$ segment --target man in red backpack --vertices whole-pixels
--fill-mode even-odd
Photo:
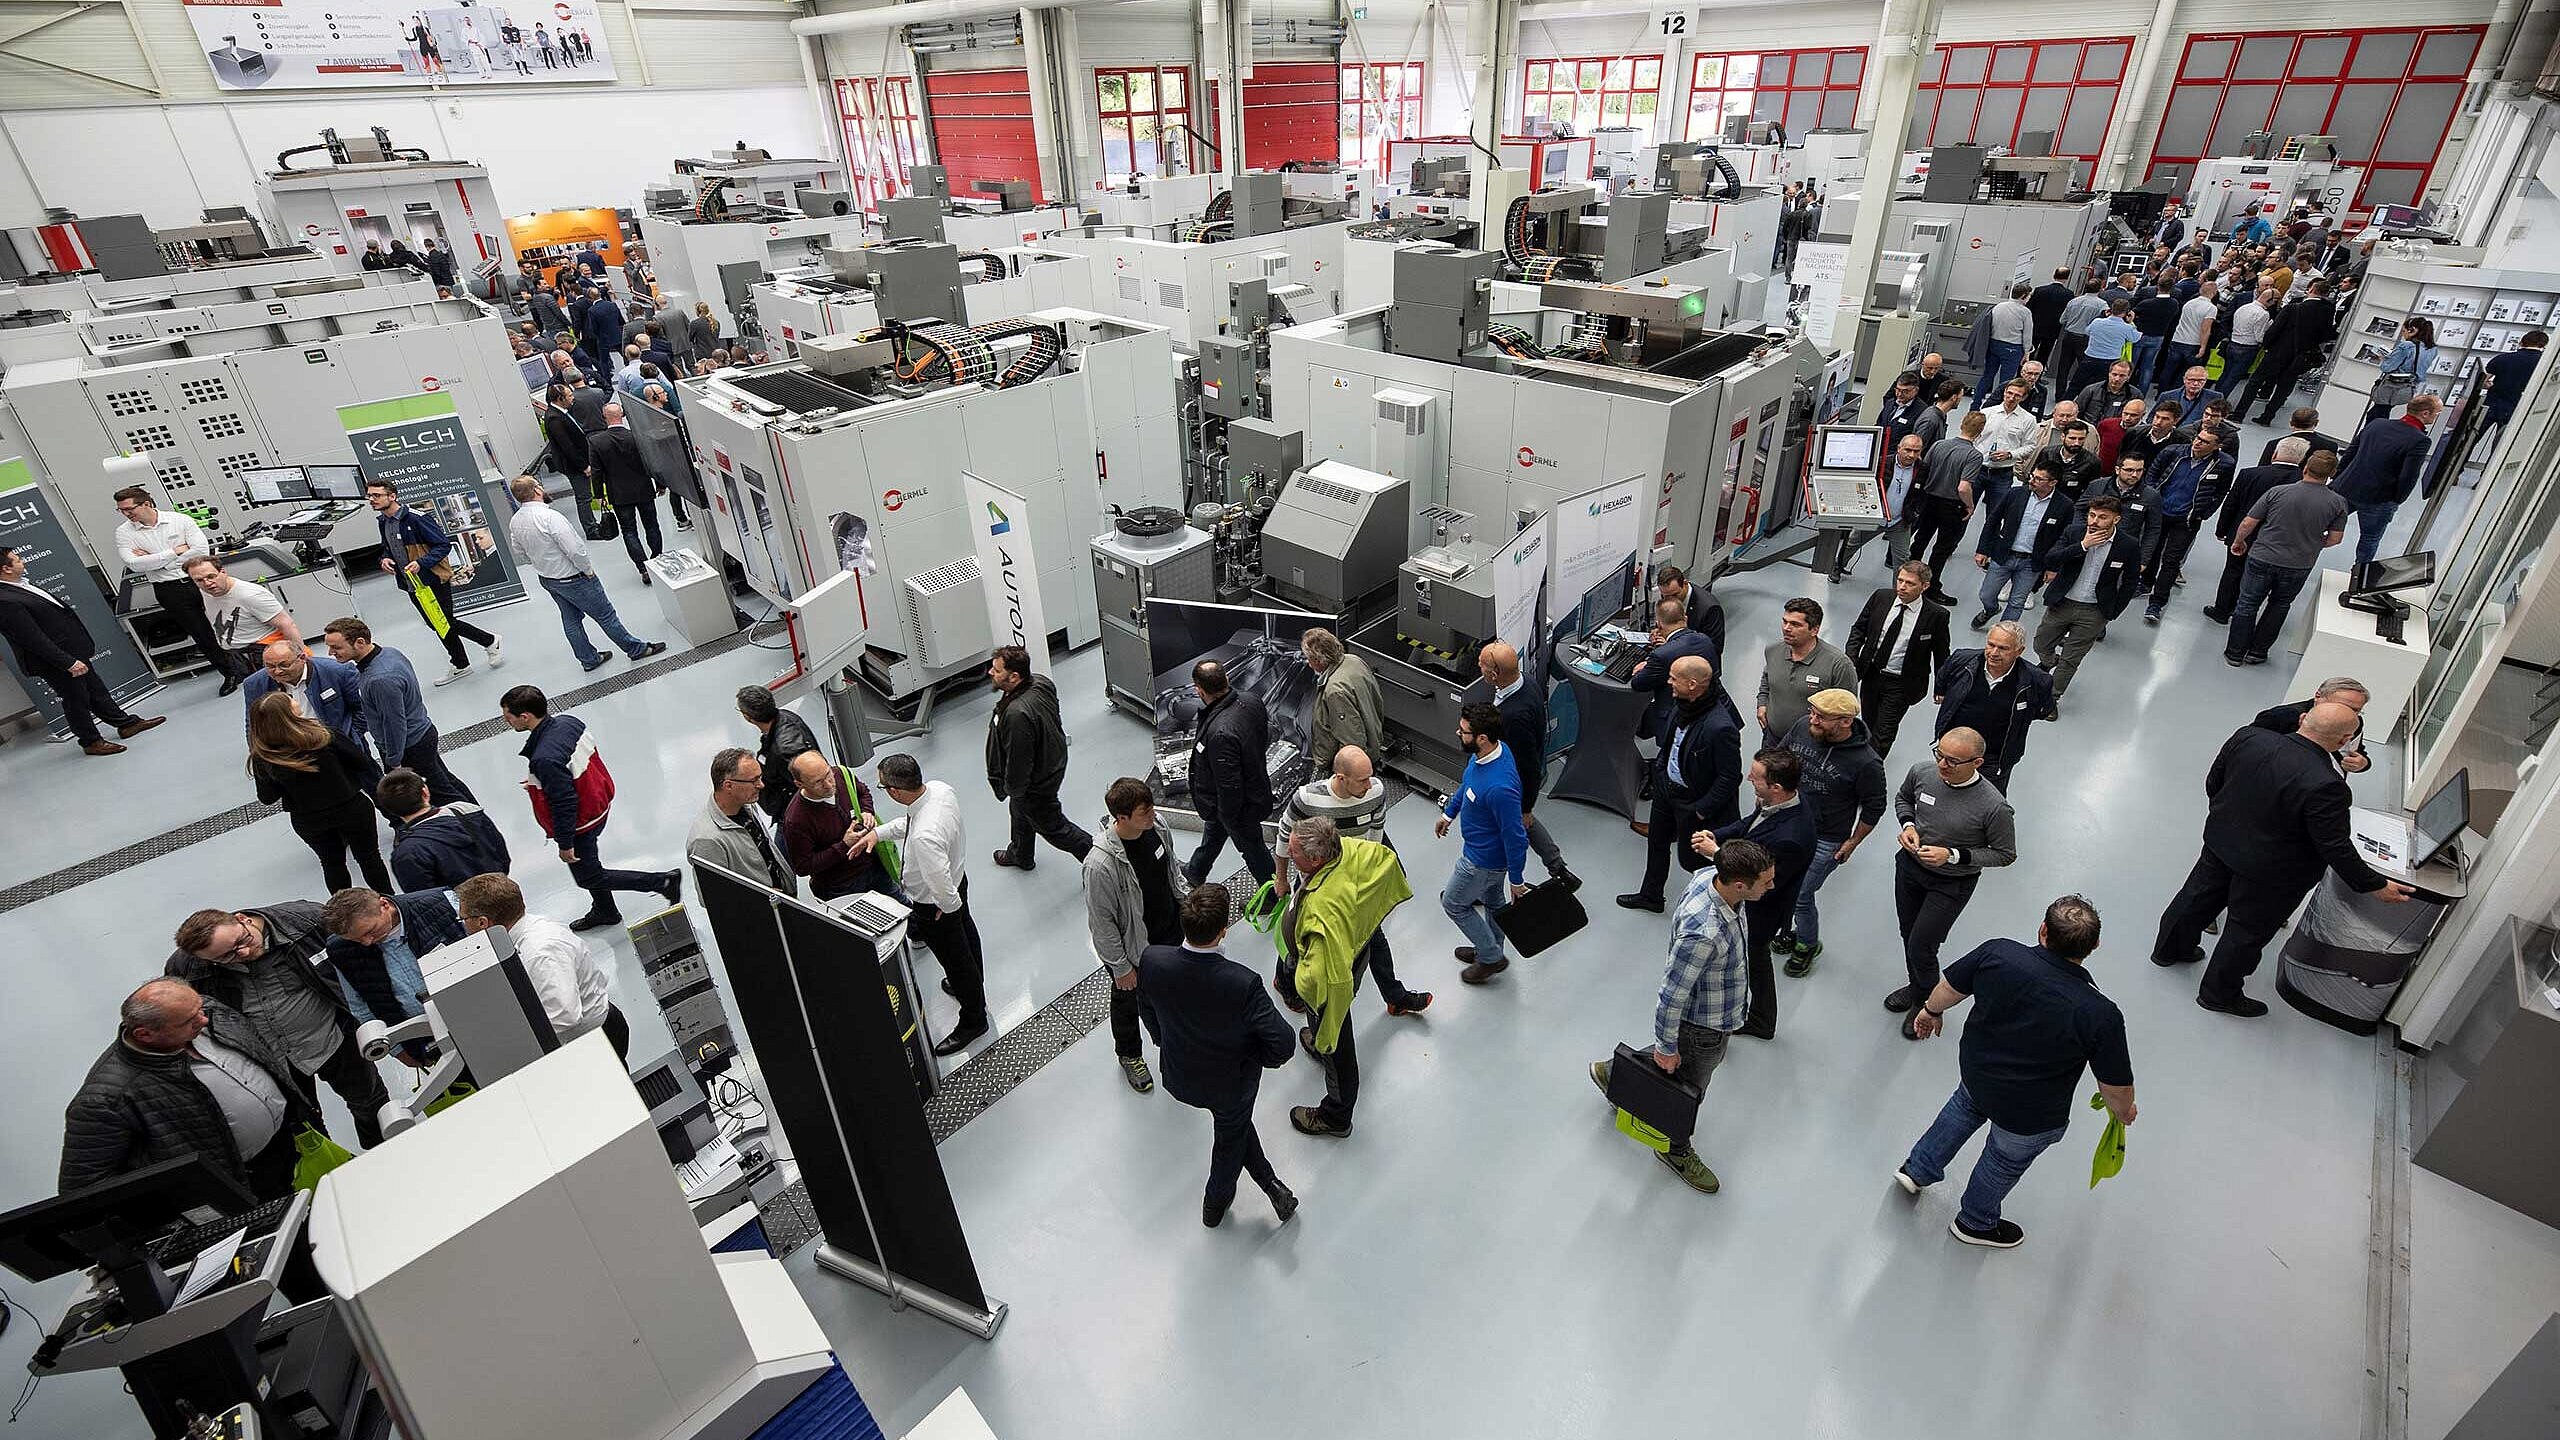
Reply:
[[[622,917],[612,895],[615,891],[657,893],[673,904],[680,899],[681,871],[642,872],[606,869],[599,859],[599,842],[615,792],[612,778],[584,724],[574,717],[550,715],[546,695],[537,687],[522,684],[502,697],[502,715],[510,728],[529,735],[520,753],[527,760],[531,779],[524,782],[538,824],[552,838],[577,883],[593,897],[589,911],[569,926],[579,932],[615,923]]]

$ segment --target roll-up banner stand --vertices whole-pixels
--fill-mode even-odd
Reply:
[[[427,511],[455,542],[452,610],[467,614],[522,600],[526,594],[505,537],[504,520],[512,515],[512,502],[499,498],[504,482],[483,470],[450,394],[430,392],[337,408],[365,481],[394,484],[403,504]]]
[[[926,1118],[911,1051],[915,1039],[907,977],[860,929],[817,907],[697,859],[691,866],[766,1093],[791,1143],[824,1237],[815,1256],[821,1266],[983,1338],[992,1338],[1007,1310],[984,1293]]]
[[[1039,571],[1028,522],[1031,506],[1023,496],[963,471],[965,513],[970,519],[996,646],[1021,645],[1027,653],[1033,674],[1048,673],[1047,627],[1039,580]]]
[[[76,613],[97,651],[87,661],[119,703],[127,705],[162,688],[159,681],[130,639],[69,538],[64,519],[24,458],[0,458],[0,544],[15,549],[27,565],[25,580],[65,603]],[[51,686],[20,673],[29,699],[44,715],[50,733],[59,739],[70,736],[58,695]]]

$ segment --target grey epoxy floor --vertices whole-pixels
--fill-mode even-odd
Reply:
[[[987,1345],[791,1261],[851,1372],[895,1435],[965,1385],[1000,1435],[1585,1434],[1624,1424],[1801,1436],[2077,1434],[2339,1436],[2360,1420],[2374,1050],[2284,1009],[2252,1025],[2196,1010],[2192,978],[2143,964],[2151,924],[2194,853],[2204,757],[2251,710],[2289,692],[2287,669],[2221,667],[2190,586],[2159,630],[2120,622],[2019,771],[2023,863],[1985,883],[1949,952],[1995,933],[2029,934],[2043,901],[2069,888],[2095,899],[2111,926],[2094,971],[2127,1012],[2143,1110],[2125,1175],[2090,1192],[2082,1166],[2097,1129],[2085,1121],[2032,1172],[2010,1207],[2031,1240],[2009,1255],[1960,1248],[1945,1236],[1952,1185],[1909,1203],[1887,1176],[1954,1082],[1954,1042],[1904,1043],[1876,1002],[1899,978],[1885,850],[1853,863],[1826,892],[1829,951],[1813,978],[1782,984],[1781,1038],[1737,1045],[1710,1092],[1700,1140],[1726,1191],[1695,1197],[1612,1129],[1580,1068],[1647,1026],[1667,924],[1608,905],[1642,862],[1621,818],[1569,803],[1545,811],[1589,887],[1593,929],[1481,992],[1458,986],[1434,892],[1456,850],[1410,801],[1392,822],[1420,894],[1390,922],[1407,978],[1442,997],[1426,1018],[1388,1021],[1365,996],[1358,1013],[1367,1081],[1356,1136],[1338,1143],[1295,1136],[1283,1113],[1321,1087],[1303,1060],[1269,1078],[1262,1108],[1265,1141],[1306,1207],[1282,1230],[1249,1192],[1220,1232],[1197,1224],[1206,1117],[1121,1086],[1102,1034],[1075,1046],[941,1148],[984,1278],[1013,1315]],[[317,866],[277,819],[0,916],[16,1043],[0,1049],[0,1201],[50,1193],[60,1105],[111,1032],[114,1002],[157,967],[176,919],[197,906],[316,894]],[[241,801],[234,703],[197,680],[165,700],[176,720],[115,762],[24,744],[0,746],[0,781],[33,823],[0,828],[0,873],[11,883]],[[2542,1228],[2481,1219],[2419,1186],[2416,1435],[2439,1434],[2528,1331],[2506,1334],[2548,1289],[2560,1248]],[[622,787],[605,853],[617,864],[675,864],[712,749],[742,739],[727,693],[778,668],[774,653],[742,649],[584,707]],[[915,751],[964,798],[998,1024],[1014,1024],[1089,969],[1072,867],[1054,854],[1030,877],[993,871],[1002,813],[977,781],[985,697],[947,703]],[[1146,732],[1104,708],[1096,652],[1057,667],[1076,744],[1069,808],[1083,818],[1111,777],[1145,766]],[[580,683],[545,601],[485,620],[510,637],[511,665],[430,695],[448,730],[489,714],[505,685]],[[503,735],[452,757],[504,824],[534,905],[565,916],[581,903],[517,799],[515,747]],[[26,1413],[37,1436],[138,1435],[136,1415],[109,1380],[50,1380]],[[1719,585],[1738,641],[1732,685],[1747,695],[1782,598],[1827,588],[1786,566]],[[665,1037],[619,939],[614,988],[643,1053]],[[387,642],[432,656],[416,619],[378,582],[359,593]],[[612,554],[599,565],[635,630],[656,634],[654,600]],[[1925,708],[1907,725],[1895,771],[1924,754]],[[60,1282],[16,1295],[49,1322],[63,1300]],[[1850,610],[1879,579],[1873,559],[1834,606]],[[0,1362],[20,1363],[36,1329],[0,1338]]]

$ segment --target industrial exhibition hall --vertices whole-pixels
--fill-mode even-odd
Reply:
[[[2560,580],[2560,385],[2541,362],[2560,311],[2560,0],[2329,4],[1425,0],[567,0],[551,6],[0,0],[0,940],[16,1042],[1,1048],[0,1361],[24,1368],[11,1425],[64,1440],[760,1440],[1353,1435],[2150,1436],[2498,1440],[2560,1432]]]

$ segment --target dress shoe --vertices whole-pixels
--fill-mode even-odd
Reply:
[[[2199,993],[2197,1003],[2201,1008],[2242,1018],[2258,1018],[2267,1014],[2269,1008],[2266,1003],[2244,994],[2235,996],[2227,1001]]]
[[[1910,1041],[1917,1041],[1921,1038],[1916,1029],[1916,1019],[1920,1011],[1916,1008],[1904,1015],[1900,1023],[1900,1032],[1903,1038]]]
[[[1027,860],[1019,860],[1008,850],[998,850],[992,854],[994,862],[1000,868],[1018,869],[1027,872],[1036,867]]]
[[[660,891],[670,904],[681,904],[682,898],[683,872],[673,870],[664,873],[663,880]]]
[[[1462,968],[1459,976],[1463,982],[1472,985],[1486,984],[1509,968],[1509,959],[1501,959],[1490,964],[1472,963]]]
[[[1884,1000],[1884,1008],[1891,1012],[1899,1014],[1911,1010],[1919,1001],[1919,995],[1914,987],[1907,985],[1892,991]]]
[[[244,677],[234,675],[226,677],[218,692],[218,698],[227,697],[237,692],[242,685]]]
[[[1630,830],[1639,836],[1649,838],[1650,830],[1649,821],[1636,820],[1629,823]]]
[[[644,567],[639,573],[642,582],[644,586],[650,586],[654,583],[648,571]]]
[[[2201,613],[2209,621],[2216,624],[2227,624],[2230,618],[2229,612],[2220,610],[2213,607],[2205,607]]]
[[[2242,663],[2248,666],[2257,666],[2269,663],[2269,657],[2264,654],[2248,654],[2243,656]]]
[[[1616,896],[1615,903],[1620,907],[1632,910],[1639,910],[1657,914],[1663,913],[1666,907],[1665,901],[1659,897],[1654,897],[1632,892]]]
[[[2185,955],[2165,958],[2156,953],[2150,957],[2153,964],[2166,968],[2203,961],[2207,956],[2203,947],[2199,945],[2194,947]]]
[[[1289,1116],[1292,1126],[1301,1133],[1313,1136],[1339,1138],[1348,1136],[1353,1128],[1350,1122],[1333,1122],[1325,1120],[1316,1106],[1297,1106],[1290,1109]]]
[[[983,1018],[966,1021],[931,1047],[931,1053],[939,1057],[947,1057],[961,1053],[973,1042],[988,1033],[989,1023]]]
[[[108,756],[125,753],[127,748],[123,745],[101,739],[97,741],[85,743],[82,747],[84,753],[93,756]]]
[[[1453,955],[1462,965],[1472,963],[1477,955],[1476,947],[1469,945],[1462,945],[1454,948]]]
[[[1204,1199],[1202,1209],[1202,1221],[1205,1227],[1216,1228],[1220,1226],[1227,1212],[1230,1203]]]
[[[1285,1225],[1299,1209],[1299,1199],[1286,1185],[1276,1182],[1265,1190],[1273,1208],[1276,1219]]]
[[[592,910],[569,923],[570,930],[582,932],[605,927],[620,923],[622,916],[616,911]]]
[[[166,723],[166,717],[157,716],[153,717],[137,717],[117,725],[118,738],[129,739]]]
[[[958,998],[957,992],[954,988],[950,979],[946,976],[939,980],[939,987],[944,994],[953,998]]]

